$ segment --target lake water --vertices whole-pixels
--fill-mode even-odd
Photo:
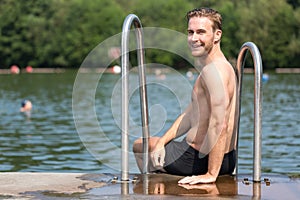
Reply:
[[[50,74],[40,74],[0,75],[0,171],[4,172],[19,171],[26,172],[30,171],[37,172],[79,172],[108,173],[120,170],[120,106],[119,81],[120,75],[104,74],[99,78],[100,74],[86,75],[87,79],[97,83],[97,88],[90,88],[90,82],[80,82],[74,85],[77,71],[71,70],[64,73]],[[290,174],[300,174],[300,86],[299,74],[270,74],[270,80],[263,85],[262,154],[262,173]],[[148,95],[151,118],[150,131],[152,135],[160,135],[168,128],[190,99],[190,91],[193,80],[179,80],[178,77],[186,77],[175,73],[170,73],[158,79],[154,74],[148,74],[147,79],[150,83],[148,87]],[[252,173],[253,102],[253,75],[245,74],[243,83],[242,106],[240,124],[239,151],[239,173]],[[133,87],[130,99],[130,117],[131,121],[130,142],[141,136],[140,121],[139,98],[137,90]],[[33,107],[30,118],[19,111],[23,99],[28,99],[32,101]],[[130,173],[138,172],[132,153],[130,151]],[[134,73],[131,78],[136,79]]]

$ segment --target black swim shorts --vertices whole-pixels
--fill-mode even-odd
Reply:
[[[206,157],[199,158],[199,152],[193,148],[187,143],[185,138],[180,142],[176,141],[172,141],[168,143],[165,147],[166,152],[164,168],[167,173],[175,175],[189,176],[194,175],[199,175],[207,173],[208,169],[208,155],[204,156]],[[219,174],[220,175],[228,174],[232,174],[234,170],[236,162],[236,154],[234,150],[226,154],[225,154]]]

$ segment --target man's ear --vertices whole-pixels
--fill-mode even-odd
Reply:
[[[215,32],[215,37],[214,42],[219,42],[221,40],[222,32],[220,29],[217,29]]]

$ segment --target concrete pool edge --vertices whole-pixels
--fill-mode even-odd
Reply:
[[[130,175],[131,181],[127,183],[120,183],[117,179],[116,183],[111,183],[116,175],[112,174],[73,173],[31,172],[2,172],[0,175],[0,198],[14,199],[16,198],[29,199],[36,198],[41,199],[45,198],[66,199],[80,198],[87,199],[97,199],[101,198],[108,199],[119,199],[120,197],[144,199],[153,198],[158,198],[185,199],[189,198],[220,199],[250,199],[254,198],[263,199],[296,199],[300,193],[300,181],[299,177],[293,178],[287,176],[270,174],[262,175],[262,183],[253,183],[251,180],[251,175],[239,175],[238,177],[226,176],[220,176],[215,184],[201,184],[194,186],[181,186],[176,183],[182,177],[163,174],[147,174],[149,175],[133,174]]]

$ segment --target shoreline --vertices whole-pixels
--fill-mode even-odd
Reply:
[[[86,67],[88,68],[69,68],[71,69],[65,68],[33,68],[32,72],[27,72],[26,69],[22,69],[19,74],[46,74],[59,73],[63,73],[69,70],[79,70],[83,73],[95,73],[93,72],[102,73],[115,73],[109,68],[90,68]],[[267,72],[265,73],[272,72],[279,74],[291,74],[300,73],[300,68],[276,68],[272,70],[264,70]],[[17,75],[13,73],[12,73],[10,69],[0,69],[0,75],[3,74],[10,74]],[[254,69],[252,68],[244,68],[244,73],[246,74],[250,73],[254,73]],[[161,69],[163,73],[167,73],[170,71],[164,68],[161,68]],[[151,72],[156,70],[159,68],[154,68],[152,69],[148,68],[147,71]],[[193,69],[188,69],[185,71],[189,71],[196,72],[196,70],[192,68]],[[177,70],[180,71],[184,71],[182,70]]]

